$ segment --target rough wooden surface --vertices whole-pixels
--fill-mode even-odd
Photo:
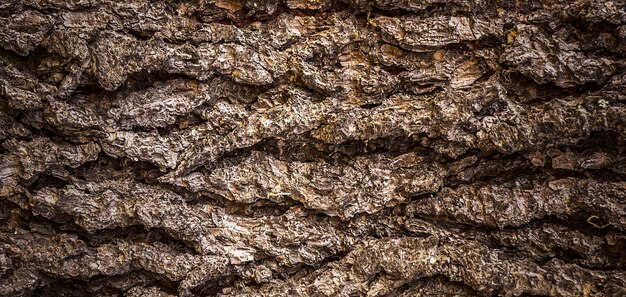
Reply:
[[[625,1],[357,0],[214,1],[82,0],[3,0],[0,9],[0,296],[583,296],[626,296],[626,5]]]

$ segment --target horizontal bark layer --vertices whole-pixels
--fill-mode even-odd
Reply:
[[[626,296],[626,3],[622,1],[502,1],[480,0],[428,1],[362,0],[207,1],[9,0],[0,4],[0,296],[496,296]]]

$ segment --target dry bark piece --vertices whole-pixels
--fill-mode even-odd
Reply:
[[[374,213],[386,207],[390,207],[403,203],[409,196],[435,192],[442,185],[439,183],[441,171],[436,165],[420,164],[418,157],[410,153],[393,159],[380,156],[353,159],[351,163],[340,166],[330,166],[322,161],[313,163],[295,162],[283,162],[261,153],[253,151],[250,156],[237,166],[231,167],[227,166],[216,169],[208,176],[197,173],[175,180],[175,184],[188,188],[193,192],[206,191],[219,194],[230,200],[246,203],[251,203],[261,199],[280,201],[284,197],[301,202],[307,208],[321,211],[329,215],[350,218],[359,213]]]
[[[271,255],[284,265],[299,263],[313,264],[343,250],[353,239],[340,229],[337,222],[328,222],[307,214],[296,208],[276,217],[247,218],[226,214],[223,208],[207,205],[189,205],[178,195],[164,188],[143,185],[127,180],[114,180],[105,182],[87,182],[77,181],[63,189],[45,188],[32,197],[30,203],[34,213],[59,222],[64,222],[67,216],[73,217],[76,224],[88,232],[94,232],[105,229],[142,225],[147,228],[156,228],[164,230],[173,237],[189,243],[200,253],[225,256],[232,265],[249,262],[262,255]],[[303,234],[291,233],[299,229]],[[324,246],[324,250],[317,250],[319,246]],[[281,239],[277,243],[271,239]],[[308,223],[303,225],[298,220]]]
[[[501,58],[506,63],[510,63],[514,70],[532,78],[538,83],[554,82],[557,86],[566,87],[593,82],[602,84],[615,70],[614,62],[605,58],[595,58],[579,52],[577,45],[557,44],[553,38],[548,38],[537,26],[518,25],[514,32],[508,33],[514,35],[513,45],[509,47]]]
[[[478,18],[458,17],[445,17],[445,16],[422,19],[411,17],[389,17],[384,16],[369,20],[373,26],[380,28],[383,34],[383,40],[391,43],[395,43],[410,50],[419,51],[429,51],[449,44],[478,40],[486,36],[502,34],[502,26],[495,21],[491,20],[485,20]]]
[[[7,0],[0,3],[0,296],[413,296],[436,295],[475,296],[626,296],[626,164],[626,72],[626,2],[581,0],[574,3],[546,0],[538,2],[467,0],[440,1],[352,0],[208,1]]]
[[[463,185],[455,189],[445,188],[436,195],[419,200],[410,204],[406,210],[411,214],[417,214],[427,216],[444,217],[459,223],[500,228],[521,226],[535,220],[540,220],[550,216],[554,216],[566,219],[578,213],[591,214],[601,217],[609,224],[621,230],[625,228],[624,214],[626,210],[620,201],[624,198],[626,184],[622,182],[608,183],[601,183],[591,180],[580,180],[568,178],[564,179],[534,182],[523,179],[519,179],[508,183],[497,185],[492,184],[483,186]]]
[[[500,294],[515,296],[523,294],[551,294],[564,296],[585,290],[593,292],[600,292],[604,285],[610,287],[613,292],[624,292],[626,289],[624,280],[612,282],[624,277],[623,272],[615,274],[584,269],[558,260],[553,260],[542,266],[523,259],[519,260],[498,250],[492,250],[483,245],[459,239],[432,236],[427,238],[408,238],[381,240],[369,240],[357,247],[340,261],[334,262],[304,277],[269,283],[259,288],[245,287],[223,296],[254,296],[260,294],[266,296],[278,296],[287,292],[304,296],[320,295],[324,296],[347,295],[353,294],[378,296],[386,294],[408,282],[422,278],[443,275],[452,281],[463,282],[481,295]],[[583,284],[569,278],[575,275]],[[396,262],[400,256],[402,262]]]

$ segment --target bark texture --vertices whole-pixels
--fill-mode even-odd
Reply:
[[[626,5],[625,1],[362,0],[246,0],[149,1],[145,0],[2,0],[0,12],[0,296],[626,296]]]

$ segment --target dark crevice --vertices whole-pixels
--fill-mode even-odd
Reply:
[[[619,133],[615,131],[592,131],[588,137],[578,143],[574,146],[564,147],[560,147],[561,151],[571,150],[575,152],[582,153],[586,151],[598,151],[610,153],[617,155],[624,155],[626,152],[626,147],[623,136]]]
[[[377,103],[367,103],[360,106],[360,108],[367,109],[372,109],[381,105],[383,104],[379,102]]]
[[[549,215],[538,218],[533,218],[528,222],[523,224],[512,226],[495,227],[479,224],[469,224],[457,222],[452,218],[440,217],[416,214],[414,217],[433,224],[443,229],[452,231],[460,235],[465,233],[472,234],[480,233],[488,235],[492,232],[511,232],[526,229],[530,229],[538,227],[544,224],[551,224],[563,226],[569,229],[574,230],[588,236],[594,236],[605,237],[610,234],[621,233],[621,231],[611,227],[608,227],[603,229],[591,228],[587,220],[589,216],[583,212],[579,212],[571,215],[562,217],[554,215]],[[499,246],[492,246],[496,248]]]
[[[122,94],[132,91],[138,91],[152,87],[157,82],[179,79],[191,80],[198,81],[195,77],[186,74],[180,73],[173,73],[162,71],[152,71],[142,70],[132,74],[130,74],[124,84],[114,92]]]
[[[70,220],[62,221],[58,222],[41,216],[37,216],[37,221],[30,221],[24,220],[22,225],[19,227],[31,230],[36,233],[40,233],[45,235],[56,234],[71,234],[76,236],[90,247],[95,248],[105,244],[109,244],[115,240],[125,240],[129,242],[144,243],[150,243],[159,242],[168,246],[181,253],[196,255],[193,243],[178,239],[174,237],[164,229],[160,228],[147,228],[141,225],[134,225],[122,227],[117,227],[88,232]],[[27,219],[33,214],[28,212],[29,216]]]
[[[178,252],[193,255],[197,255],[192,243],[175,238],[165,230],[161,228],[149,228],[139,225],[132,225],[134,226],[118,227],[110,229],[105,229],[90,233],[82,231],[77,232],[84,241],[91,247],[97,247],[101,245],[108,244],[115,240],[125,240],[129,242],[144,243],[153,243],[158,242],[166,245],[172,248]]]
[[[118,158],[109,156],[105,152],[101,151],[98,155],[97,160],[86,162],[75,168],[66,168],[71,176],[79,179],[91,181],[103,180],[128,179],[132,178],[137,181],[150,185],[157,185],[157,178],[163,174],[158,166],[148,161],[134,161],[129,158],[120,157]]]
[[[406,17],[426,18],[438,15],[472,16],[472,12],[465,7],[456,4],[452,2],[444,3],[439,2],[435,3],[425,3],[424,7],[420,9],[410,9],[389,5],[373,3],[366,1],[359,1],[359,4],[355,4],[349,0],[343,0],[341,1],[350,4],[352,9],[357,11],[359,16],[371,19],[372,18],[384,16],[385,17],[399,18]]]
[[[505,75],[501,76],[500,81],[504,86],[508,94],[513,97],[518,101],[522,103],[531,105],[538,104],[557,99],[563,99],[568,97],[577,98],[600,90],[605,85],[592,82],[566,88],[560,87],[551,82],[540,84],[536,82],[532,79],[517,72],[512,72],[506,71]]]
[[[225,153],[219,161],[204,165],[209,172],[217,166],[234,165],[244,160],[253,151],[263,152],[272,156],[277,159],[288,162],[313,162],[319,160],[323,160],[332,165],[349,164],[351,159],[361,156],[383,154],[393,158],[408,153],[414,153],[426,157],[432,161],[444,162],[452,160],[449,157],[435,153],[431,148],[422,145],[424,135],[417,134],[410,137],[400,136],[394,136],[372,139],[365,141],[359,140],[349,141],[336,145],[330,144],[313,139],[306,135],[287,141],[271,138],[266,138],[252,146],[233,150]]]
[[[407,68],[401,66],[395,65],[385,65],[380,68],[391,75],[396,76],[404,72],[409,71]]]
[[[140,41],[147,41],[151,39],[152,37],[156,32],[157,31],[149,31],[151,30],[144,31],[140,31],[130,28],[124,28],[121,33],[125,34],[129,34],[133,36],[136,39]]]
[[[302,203],[291,199],[287,196],[279,197],[284,200],[277,202],[260,197],[257,201],[248,203],[233,201],[225,198],[215,193],[203,191],[198,193],[194,193],[184,188],[173,185],[169,185],[161,184],[166,188],[184,197],[190,207],[209,205],[222,208],[227,214],[231,215],[258,218],[264,217],[281,216],[294,206],[302,206]]]
[[[241,277],[229,275],[231,276],[226,276],[211,280],[211,281],[207,282],[202,285],[195,288],[191,291],[194,296],[216,296],[221,293],[223,289],[229,287],[238,280],[240,280]]]
[[[491,155],[474,155],[480,158],[472,165],[470,165],[457,173],[454,173],[444,178],[444,186],[451,188],[455,188],[460,185],[471,184],[477,185],[491,183],[506,183],[524,177],[536,178],[541,171],[539,168],[535,168],[531,166],[529,161],[519,153],[507,154],[495,153]]]
[[[98,79],[89,72],[84,72],[81,77],[81,83],[73,90],[72,95],[74,97],[82,95],[86,96],[90,95],[95,97],[112,98],[114,97],[117,91],[109,91],[103,88],[98,81]],[[123,86],[119,87],[123,89]]]
[[[388,297],[401,296],[401,294],[405,293],[415,288],[429,288],[428,284],[440,284],[444,287],[447,287],[451,290],[444,295],[454,294],[449,296],[458,296],[457,293],[461,296],[480,296],[476,290],[464,283],[450,280],[449,278],[443,275],[434,275],[432,276],[422,277],[408,281],[388,294],[384,295]],[[411,296],[431,293],[440,294],[444,294],[444,292],[436,291],[432,292],[426,291],[418,290],[414,293],[407,296]]]
[[[175,121],[173,124],[169,124],[163,127],[157,127],[156,129],[160,136],[166,137],[170,134],[175,132],[180,131],[204,124],[206,121],[196,114],[192,112],[187,114],[177,116]],[[147,127],[142,130],[136,128],[132,131],[143,131],[147,132],[151,130]]]
[[[470,52],[485,49],[497,48],[501,47],[504,42],[500,36],[488,35],[490,36],[484,36],[477,40],[467,40],[457,43],[451,43],[444,46],[443,47],[444,50],[459,52]]]
[[[46,187],[62,188],[70,184],[68,181],[55,177],[49,174],[44,172],[39,174],[33,178],[29,185],[28,189],[32,192],[35,193],[42,189]]]
[[[99,296],[121,296],[129,288],[136,286],[156,286],[161,290],[172,295],[176,295],[176,290],[173,288],[178,288],[178,283],[170,280],[163,276],[147,271],[138,269],[129,272],[123,275],[115,276],[97,276],[87,279],[68,279],[54,275],[48,274],[44,274],[45,279],[44,284],[32,293],[32,296],[90,296],[96,294]]]

